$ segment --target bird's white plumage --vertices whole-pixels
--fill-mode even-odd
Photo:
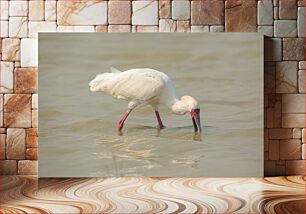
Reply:
[[[104,93],[112,96],[117,99],[123,99],[132,102],[130,105],[149,104],[153,106],[153,107],[161,103],[165,104],[170,102],[176,98],[175,88],[170,79],[167,75],[163,73],[156,70],[147,68],[137,69],[133,69],[122,72],[114,68],[110,68],[112,73],[105,73],[98,75],[95,79],[90,82],[91,90],[94,91],[100,91]]]
[[[176,93],[175,88],[169,77],[165,74],[156,70],[147,68],[137,69],[133,69],[122,72],[115,68],[111,67],[111,73],[105,73],[97,75],[89,84],[91,92],[102,92],[118,99],[123,99],[129,101],[128,109],[119,122],[118,127],[118,131],[121,132],[126,119],[133,109],[138,106],[148,104],[152,106],[155,112],[157,119],[159,128],[161,129],[165,127],[162,122],[158,110],[158,104],[164,104],[176,114],[182,115],[190,111],[195,131],[196,132],[201,132],[200,111],[198,102],[192,96],[184,96],[178,99]]]

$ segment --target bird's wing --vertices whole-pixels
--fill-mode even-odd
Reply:
[[[163,80],[159,77],[146,72],[135,72],[124,75],[120,75],[112,84],[112,88],[109,93],[114,97],[118,99],[132,100],[136,100],[142,102],[148,101],[154,98],[160,93],[164,86]]]

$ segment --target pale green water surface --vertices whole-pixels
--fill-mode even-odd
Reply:
[[[238,34],[213,34],[209,33],[179,34],[151,34],[59,33],[44,33],[39,35],[39,176],[46,177],[121,176],[149,176],[153,177],[168,176],[263,176],[263,38],[257,34],[250,33]],[[179,95],[192,95],[200,101],[203,132],[201,142],[193,140],[193,126],[189,115],[179,116],[173,114],[164,106],[160,107],[161,116],[167,128],[159,132],[155,127],[157,122],[154,113],[150,107],[136,109],[130,116],[125,124],[123,136],[118,136],[116,129],[118,121],[127,109],[127,102],[116,100],[103,94],[90,92],[88,84],[98,73],[108,72],[111,66],[124,70],[135,68],[147,67],[159,70],[169,75],[175,84]]]

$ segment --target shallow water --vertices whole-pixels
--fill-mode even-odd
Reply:
[[[262,37],[248,33],[240,34],[94,34],[83,33],[77,34],[56,34],[46,33],[39,36],[39,175],[44,177],[55,176],[61,177],[66,176],[133,176],[137,175],[158,177],[166,176],[263,176],[263,64]],[[125,124],[123,136],[119,136],[116,130],[117,124],[127,108],[127,102],[116,100],[103,94],[90,92],[88,84],[98,73],[108,72],[111,65],[121,70],[144,67],[154,68],[168,74],[173,81],[179,95],[190,95],[196,97],[201,104],[202,141],[194,141],[192,122],[189,115],[179,116],[173,114],[164,106],[160,107],[161,117],[167,128],[159,131],[155,128],[157,123],[154,113],[150,107],[139,108],[132,112]]]

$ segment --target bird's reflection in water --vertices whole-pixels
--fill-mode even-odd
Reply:
[[[151,146],[142,145],[145,140],[149,143],[153,143],[153,139],[149,138],[145,139],[141,137],[127,136],[120,136],[115,138],[111,137],[105,137],[97,139],[96,142],[98,144],[103,145],[106,150],[101,152],[100,151],[100,156],[104,158],[114,158],[114,155],[118,157],[118,158],[131,159],[137,159],[153,161],[156,157],[152,152],[153,152],[154,148]]]
[[[193,135],[193,140],[196,141],[202,141],[202,137],[200,132],[194,132]]]
[[[180,167],[181,169],[194,170],[198,167],[198,165],[204,157],[202,150],[208,147],[201,142],[201,137],[200,133],[193,133],[191,130],[192,126],[168,127],[165,129],[158,129],[154,126],[152,126],[129,124],[129,126],[117,135],[115,132],[100,136],[96,139],[95,143],[101,146],[94,154],[95,157],[104,161],[101,167],[107,174],[112,176],[133,175],[147,175],[147,173],[170,172],[174,167]]]
[[[188,126],[178,127],[170,128],[167,130],[158,128],[159,127],[143,126],[135,126],[128,129],[133,130],[150,130],[155,129],[156,131],[154,136],[157,137],[165,137],[169,138],[169,136],[167,135],[169,134],[168,130],[172,131],[178,131],[184,129],[188,129],[193,126]],[[202,133],[200,132],[193,132],[192,135],[192,137],[190,137],[190,140],[197,141],[202,141]],[[124,134],[125,133],[121,130],[118,130],[118,136],[123,136]],[[171,135],[171,137],[174,137],[173,140],[182,140],[182,137],[181,139],[179,134],[177,137],[180,137],[176,139],[174,136],[175,135]],[[164,135],[163,130],[165,130],[164,132],[167,132],[167,134],[165,135]]]

